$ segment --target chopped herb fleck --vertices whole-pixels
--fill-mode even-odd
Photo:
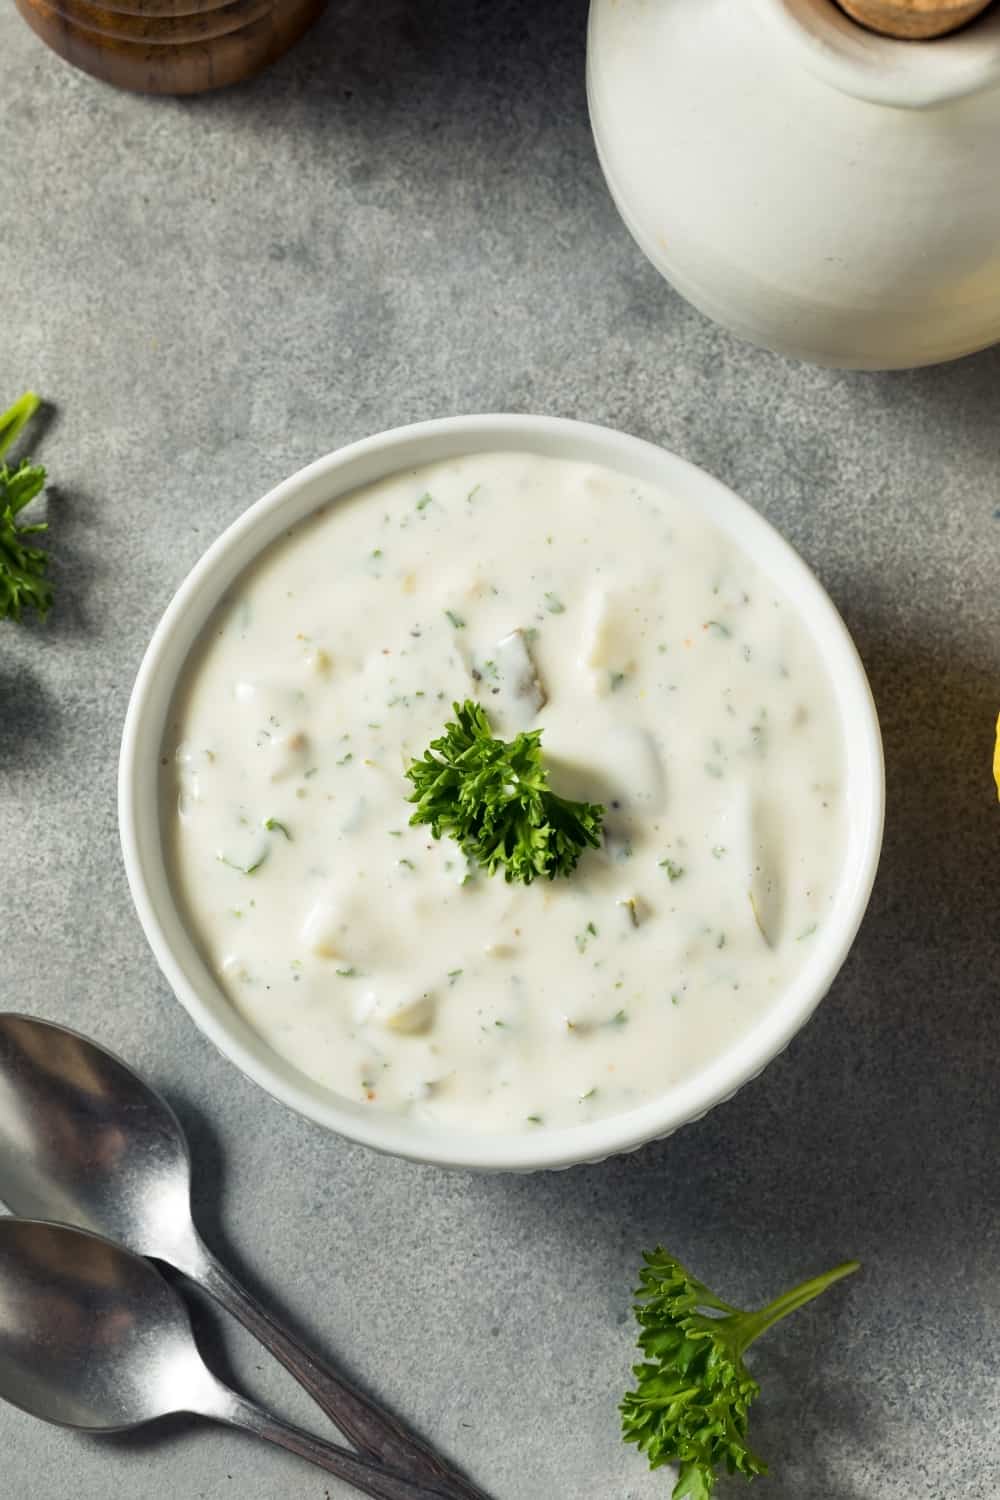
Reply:
[[[640,926],[640,921],[637,904],[635,897],[629,897],[618,902],[619,906],[623,907],[627,910],[632,927],[637,928]]]
[[[705,623],[704,628],[721,638],[731,638],[733,632],[723,623],[716,620],[710,620]]]
[[[433,497],[429,492],[425,492],[416,502],[416,509],[420,512],[424,511],[433,501]]]
[[[458,978],[462,975],[463,971],[460,967],[451,971],[448,971],[448,977],[450,985],[453,986],[456,982]]]
[[[404,867],[411,870],[415,869],[413,862],[407,858],[404,857],[397,860],[397,865]]]
[[[339,968],[335,971],[338,977],[357,977],[357,971],[353,965],[345,968]]]
[[[712,855],[717,861],[724,857],[727,852],[726,846],[716,845],[711,850]]]
[[[292,836],[286,825],[273,817],[269,817],[264,822],[264,829],[270,832],[280,832],[288,841],[292,841]]]
[[[249,866],[242,866],[221,853],[217,855],[219,861],[228,867],[249,876],[255,873],[267,859],[268,851],[265,849],[257,860]]]
[[[466,625],[466,620],[451,609],[446,609],[444,612],[454,629],[464,629]]]
[[[626,680],[626,673],[623,671],[610,671],[609,676],[610,688],[612,692],[616,691],[623,685]]]
[[[353,757],[352,752],[347,752],[344,756],[336,761],[337,766],[342,766],[347,764],[352,761]]]
[[[594,937],[598,936],[596,927],[593,921],[588,921],[583,932],[576,935],[575,941],[578,952],[582,953],[586,950],[590,937]]]
[[[546,604],[546,608],[549,613],[558,614],[565,612],[565,607],[561,600],[553,592],[546,592],[544,596]]]
[[[597,1087],[593,1087],[581,1096],[579,1102],[582,1103],[587,1101],[595,1097],[597,1093]]]
[[[685,874],[685,869],[670,858],[665,858],[659,862],[659,867],[665,869],[671,884],[680,879]]]
[[[537,1114],[531,1114],[526,1117],[529,1123],[538,1124],[542,1124],[542,1116]]]
[[[616,1026],[622,1026],[626,1024],[628,1019],[627,1014],[624,1009],[620,1009],[611,1020],[610,1024]]]

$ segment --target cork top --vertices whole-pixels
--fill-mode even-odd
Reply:
[[[842,10],[868,28],[881,34],[907,40],[925,40],[944,35],[967,24],[986,9],[993,0],[839,0]]]

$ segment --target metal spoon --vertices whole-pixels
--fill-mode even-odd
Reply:
[[[118,1242],[139,1255],[152,1256],[182,1271],[232,1313],[273,1353],[359,1450],[433,1487],[455,1500],[489,1499],[390,1413],[373,1402],[337,1371],[304,1349],[215,1259],[201,1241],[190,1214],[190,1153],[180,1124],[167,1102],[121,1061],[95,1043],[62,1026],[21,1015],[0,1012],[0,1197],[16,1215],[66,1222]]]
[[[104,1239],[64,1225],[0,1217],[0,1397],[44,1421],[92,1432],[119,1432],[170,1414],[186,1411],[247,1430],[306,1459],[378,1500],[440,1500],[442,1494],[370,1460],[309,1435],[232,1392],[209,1371],[200,1357],[181,1297],[148,1261]]]

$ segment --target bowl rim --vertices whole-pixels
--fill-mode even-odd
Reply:
[[[171,989],[203,1034],[250,1079],[276,1099],[325,1128],[358,1143],[419,1163],[485,1170],[529,1171],[598,1161],[665,1137],[734,1094],[787,1046],[826,994],[850,949],[868,904],[878,866],[884,821],[884,761],[876,709],[861,659],[841,617],[811,569],[764,516],[703,469],[655,444],[597,424],[540,415],[469,415],[440,418],[393,428],[341,447],[290,475],[237,517],[206,550],[175,591],[146,648],[133,687],[123,728],[118,777],[119,833],[129,889],[144,934]],[[692,1077],[626,1113],[574,1126],[522,1133],[460,1131],[423,1125],[340,1098],[297,1071],[252,1031],[211,976],[173,900],[161,837],[157,771],[167,714],[191,647],[226,590],[258,554],[298,520],[382,477],[460,455],[496,451],[523,452],[599,464],[668,490],[701,509],[761,565],[805,620],[835,689],[847,760],[845,783],[849,831],[834,910],[804,966],[744,1035]]]

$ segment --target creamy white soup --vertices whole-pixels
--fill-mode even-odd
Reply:
[[[801,967],[831,908],[842,861],[845,829],[843,743],[832,688],[805,624],[754,561],[693,507],[653,488],[589,464],[494,452],[400,473],[321,510],[269,549],[223,600],[189,666],[170,717],[163,759],[164,820],[179,900],[206,961],[233,1005],[276,1051],[341,1097],[457,1129],[534,1131],[624,1112],[701,1070],[755,1024]],[[570,876],[520,885],[475,867],[452,840],[411,825],[407,768],[452,719],[452,703],[472,698],[484,707],[498,737],[537,727],[554,791],[605,805],[603,838]]]

